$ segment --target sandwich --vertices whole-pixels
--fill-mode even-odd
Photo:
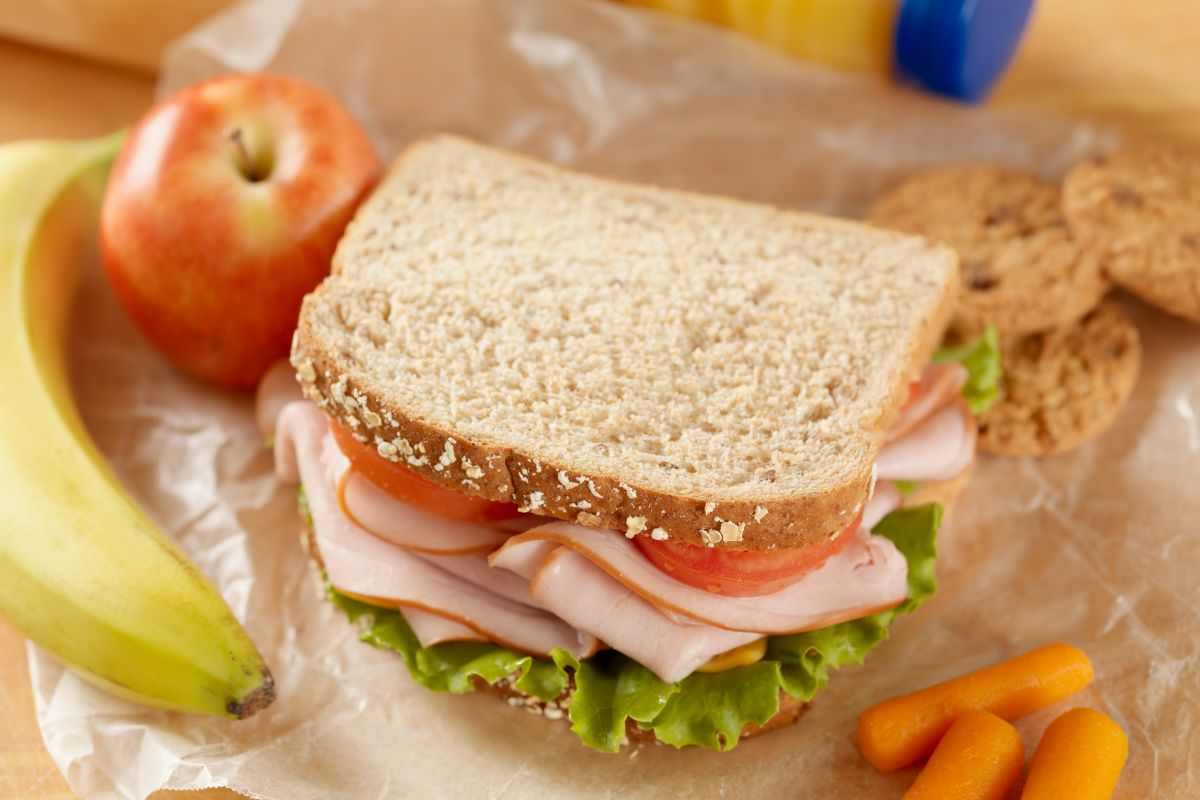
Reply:
[[[565,719],[586,746],[611,753],[633,739],[728,750],[745,737],[793,722],[837,667],[860,663],[900,614],[915,610],[935,589],[935,538],[944,510],[973,464],[977,414],[994,396],[999,377],[994,335],[939,351],[960,278],[954,252],[923,239],[764,206],[587,176],[445,135],[419,142],[403,153],[356,215],[338,246],[330,275],[304,302],[285,375],[265,382],[259,395],[281,479],[301,485],[309,546],[333,601],[361,626],[365,642],[398,652],[414,680],[435,691],[487,690],[547,719]]]

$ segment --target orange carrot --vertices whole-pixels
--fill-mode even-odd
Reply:
[[[1021,796],[1022,800],[1052,800],[1069,797],[1075,800],[1109,800],[1113,794],[1128,753],[1128,743],[1124,731],[1106,715],[1087,708],[1077,708],[1062,714],[1047,728],[1031,762],[1028,778]]]
[[[888,700],[867,710],[860,716],[857,734],[858,745],[865,758],[880,771],[892,771],[912,764],[928,756],[956,717],[968,710],[986,710],[1004,719],[1012,720],[1063,699],[1088,685],[1094,674],[1091,663],[1081,650],[1064,644],[1052,644],[1007,661],[917,692]]]
[[[968,711],[957,718],[940,741],[926,765],[904,796],[904,800],[1002,800],[1020,775],[1024,759],[1024,750],[1019,734],[1011,724],[986,711]]]

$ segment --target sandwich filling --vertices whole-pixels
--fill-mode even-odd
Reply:
[[[468,692],[477,681],[504,682],[545,703],[548,716],[572,687],[569,711],[573,728],[590,747],[618,750],[630,719],[668,744],[732,748],[746,723],[764,724],[778,709],[780,691],[806,702],[824,684],[829,668],[860,661],[867,650],[885,637],[894,613],[911,610],[933,591],[933,539],[942,514],[938,505],[904,508],[901,487],[958,477],[974,459],[975,416],[994,397],[999,373],[994,333],[958,350],[944,352],[922,373],[876,459],[876,485],[854,521],[818,553],[730,551],[669,542],[652,530],[603,531],[521,512],[471,497],[465,514],[453,491],[411,480],[400,486],[356,452],[352,441],[313,403],[279,396],[292,388],[267,381],[259,404],[273,420],[277,472],[284,482],[302,484],[316,549],[334,599],[353,616],[368,616],[367,641],[400,651],[414,677],[431,688]]]

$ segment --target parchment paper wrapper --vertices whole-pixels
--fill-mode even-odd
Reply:
[[[1200,694],[1197,594],[1200,440],[1200,339],[1195,328],[1131,305],[1147,345],[1143,378],[1114,430],[1074,454],[1041,461],[983,459],[941,540],[940,593],[859,668],[842,670],[797,726],[743,743],[728,755],[647,745],[615,756],[588,752],[564,727],[483,696],[454,697],[430,693],[410,683],[399,657],[357,643],[354,629],[326,604],[298,543],[293,491],[275,485],[246,400],[218,394],[182,378],[142,345],[95,274],[78,315],[76,368],[87,421],[126,481],[216,582],[276,671],[280,693],[275,707],[242,724],[150,711],[104,696],[31,647],[30,661],[45,742],[76,792],[88,798],[143,797],[155,789],[227,786],[257,797],[290,800],[311,798],[898,797],[912,772],[880,777],[859,758],[851,739],[857,713],[874,702],[1061,638],[1084,647],[1098,666],[1095,686],[1071,700],[1112,714],[1131,735],[1131,756],[1119,790],[1122,798],[1200,796],[1200,735],[1194,728]],[[162,91],[223,71],[270,69],[307,76],[340,94],[389,157],[421,133],[448,129],[599,172],[851,216],[888,180],[924,165],[957,160],[998,161],[1052,175],[1108,140],[1090,127],[947,107],[901,91],[791,63],[733,36],[702,26],[582,0],[361,0],[339,3],[261,0],[238,8],[187,37],[169,56]],[[1017,723],[1029,749],[1064,705]]]

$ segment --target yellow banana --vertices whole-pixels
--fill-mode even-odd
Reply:
[[[274,696],[273,680],[259,653],[218,593],[130,498],[86,432],[74,404],[66,364],[67,331],[79,267],[92,251],[103,181],[121,137],[88,142],[29,142],[0,146],[0,528],[0,614],[87,679],[130,699],[153,706],[244,718],[270,703]]]

